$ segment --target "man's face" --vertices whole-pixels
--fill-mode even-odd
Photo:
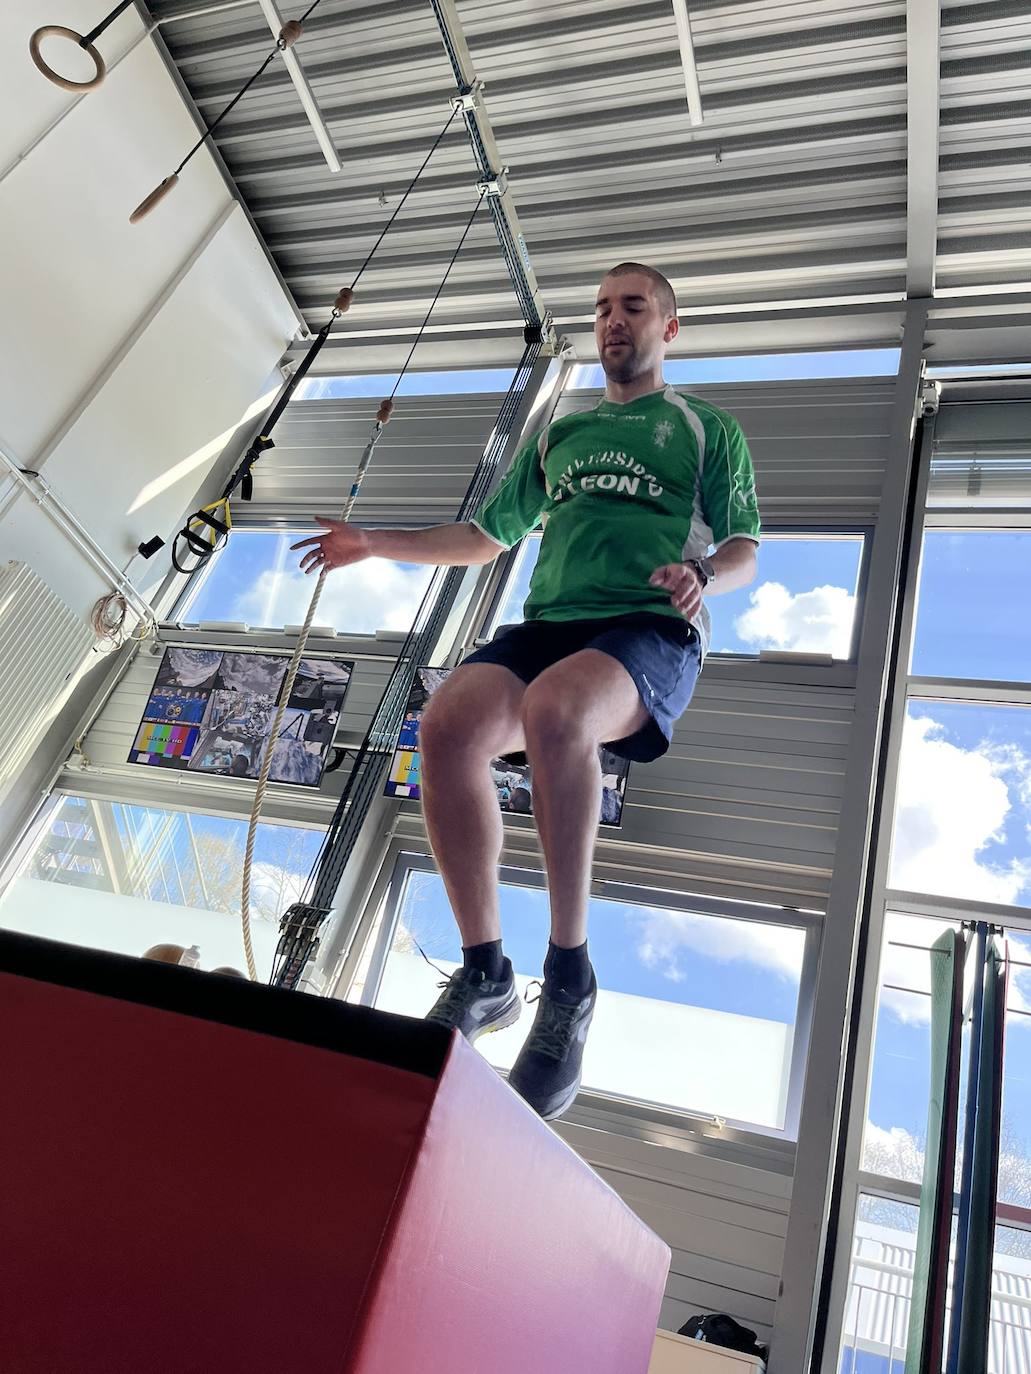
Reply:
[[[607,377],[614,382],[629,383],[661,364],[667,346],[679,331],[676,319],[666,314],[656,297],[653,281],[643,274],[633,273],[604,279],[598,291],[595,319],[595,337],[600,361]]]

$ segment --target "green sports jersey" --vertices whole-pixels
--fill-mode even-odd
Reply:
[[[526,620],[566,620],[600,618],[647,610],[680,618],[664,590],[649,586],[649,577],[659,566],[704,555],[736,536],[759,542],[760,530],[753,466],[741,428],[730,415],[697,398],[681,395],[668,386],[624,404],[603,399],[593,410],[556,420],[520,451],[498,489],[477,512],[472,522],[497,544],[509,549],[541,521],[544,533],[524,612]],[[705,652],[711,635],[705,604],[694,622]]]

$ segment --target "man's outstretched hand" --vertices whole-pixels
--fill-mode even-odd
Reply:
[[[309,548],[300,561],[300,566],[306,574],[343,567],[363,560],[371,555],[368,532],[343,522],[326,517],[315,517],[316,522],[327,527],[325,532],[292,545],[293,550]]]
[[[648,581],[651,586],[665,589],[669,592],[672,605],[683,615],[689,619],[697,613],[702,603],[702,584],[694,568],[687,564],[675,563],[657,568]]]

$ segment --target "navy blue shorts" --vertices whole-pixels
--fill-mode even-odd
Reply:
[[[641,612],[600,619],[569,621],[536,620],[500,628],[490,643],[468,655],[462,663],[492,663],[508,668],[527,685],[558,661],[587,648],[604,652],[622,664],[633,679],[652,719],[633,735],[605,744],[614,753],[629,760],[648,762],[661,756],[668,749],[674,723],[689,705],[700,668],[700,645],[697,633],[687,622],[656,613]]]

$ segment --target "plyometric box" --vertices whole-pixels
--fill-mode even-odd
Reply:
[[[183,968],[147,963],[0,931],[0,1076],[5,1092],[0,1139],[0,1225],[4,1256],[0,1324],[5,1374],[434,1374],[646,1374],[670,1252],[459,1036],[422,1022]]]

